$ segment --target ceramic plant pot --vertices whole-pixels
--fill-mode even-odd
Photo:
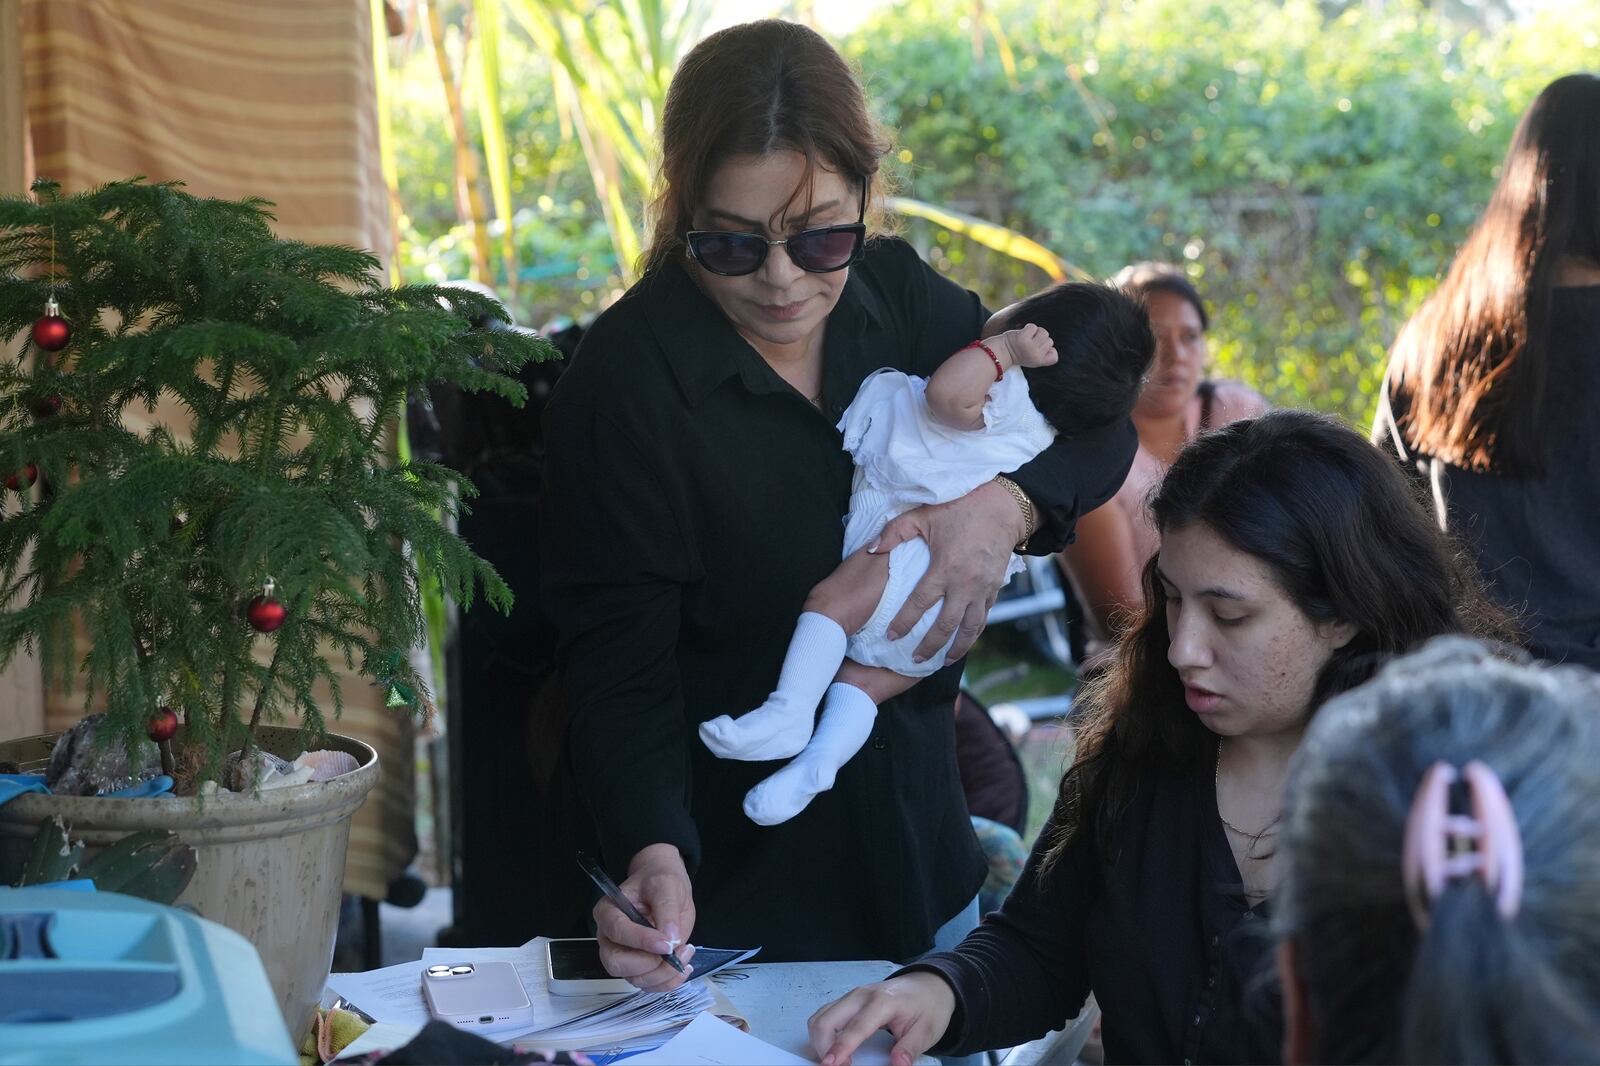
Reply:
[[[257,794],[224,792],[206,797],[111,798],[25,794],[0,807],[0,886],[17,882],[40,823],[58,814],[70,825],[72,838],[85,841],[85,859],[126,834],[147,829],[170,830],[197,851],[197,872],[177,903],[190,905],[202,916],[234,929],[256,945],[297,1045],[306,1030],[330,969],[352,816],[379,780],[377,752],[361,741],[329,733],[325,748],[349,752],[361,763],[356,770],[328,780],[263,791]],[[0,742],[0,761],[16,762],[25,770],[44,768],[57,734]],[[298,753],[298,732],[290,727],[262,727],[257,734],[261,748],[290,759]]]

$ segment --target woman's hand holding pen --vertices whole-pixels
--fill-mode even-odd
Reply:
[[[686,974],[677,972],[660,957],[671,952],[687,965],[695,950],[688,942],[696,919],[690,879],[678,849],[671,844],[652,844],[639,851],[630,863],[628,877],[618,886],[657,928],[653,929],[633,923],[612,901],[602,897],[593,909],[601,960],[608,972],[648,991],[664,991],[678,986],[692,975],[692,966],[685,965]]]
[[[887,1029],[897,1039],[890,1053],[890,1066],[908,1066],[943,1037],[955,1012],[954,990],[940,975],[929,972],[915,972],[858,988],[816,1012],[807,1022],[813,1050],[820,1056],[821,1066],[849,1066],[854,1051],[879,1029]]]
[[[918,507],[888,522],[871,551],[879,554],[920,535],[929,545],[930,559],[928,569],[887,629],[892,640],[911,630],[931,606],[943,598],[943,604],[937,620],[916,649],[918,657],[931,657],[960,629],[946,660],[951,662],[965,655],[986,624],[987,616],[1004,579],[1012,548],[1026,532],[1024,518],[1015,499],[996,483],[988,482],[950,503]]]

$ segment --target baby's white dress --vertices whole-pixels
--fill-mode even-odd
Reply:
[[[984,429],[962,430],[937,423],[925,400],[926,380],[888,368],[866,378],[838,426],[856,465],[843,548],[845,558],[872,542],[889,520],[917,506],[955,500],[998,475],[1019,468],[1052,443],[1056,431],[1032,403],[1023,371],[1014,367],[990,388],[983,410]],[[889,558],[889,577],[883,594],[868,623],[848,640],[847,657],[862,664],[885,667],[906,676],[927,676],[942,667],[954,634],[940,652],[919,664],[911,656],[936,619],[943,602],[936,603],[909,632],[891,643],[885,631],[929,566],[928,544],[919,537],[893,549]],[[1006,580],[1024,567],[1016,555],[1011,556]]]

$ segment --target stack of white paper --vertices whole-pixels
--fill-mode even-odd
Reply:
[[[693,980],[668,993],[641,992],[587,996],[558,996],[550,993],[545,965],[545,938],[537,938],[518,948],[425,948],[421,961],[360,973],[330,975],[328,987],[380,1023],[424,1024],[430,1016],[421,992],[421,973],[429,964],[507,960],[513,964],[532,1004],[535,1022],[533,1028],[522,1026],[496,1031],[473,1030],[503,1043],[511,1041],[556,1049],[622,1049],[658,1045],[716,1002],[705,980]],[[756,950],[722,954],[706,974],[744,960]]]
[[[552,1026],[542,1026],[518,1036],[518,1041],[559,1049],[622,1049],[639,1045],[641,1038],[652,1037],[644,1046],[658,1043],[685,1026],[695,1017],[713,1006],[714,998],[704,983],[692,982],[666,993],[636,993],[613,998],[611,1002],[575,1019]]]

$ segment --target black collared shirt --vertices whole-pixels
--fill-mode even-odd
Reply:
[[[597,830],[606,863],[620,877],[634,853],[653,842],[671,842],[683,852],[694,880],[698,944],[765,947],[765,960],[906,958],[930,947],[933,932],[972,898],[985,875],[955,771],[952,705],[961,667],[955,663],[882,708],[871,740],[803,814],[777,827],[757,827],[741,812],[742,795],[780,764],[717,760],[697,739],[698,722],[758,707],[772,688],[805,594],[839,564],[852,469],[834,425],[868,372],[887,366],[923,376],[978,333],[987,315],[975,296],[934,274],[903,241],[882,240],[853,268],[825,332],[822,411],[780,379],[675,262],[662,266],[595,321],[545,410],[545,469],[540,535],[544,604],[560,631],[571,767]],[[1079,511],[1113,495],[1129,467],[1137,438],[1128,424],[1054,445],[1015,476],[1044,512],[1031,551],[1061,548]]]
[[[1036,847],[1011,895],[955,951],[933,955],[909,968],[940,971],[957,991],[958,1011],[937,1050],[946,1054],[1014,1046],[1058,1028],[1078,1011],[1091,990],[1101,1010],[1106,1063],[1223,1063],[1279,1061],[1282,1013],[1269,978],[1271,940],[1266,903],[1250,908],[1216,805],[1212,773],[1145,772],[1110,842],[1079,834],[1046,877],[1039,874],[1040,847]],[[1054,817],[1040,836],[1041,846],[1055,837]]]

